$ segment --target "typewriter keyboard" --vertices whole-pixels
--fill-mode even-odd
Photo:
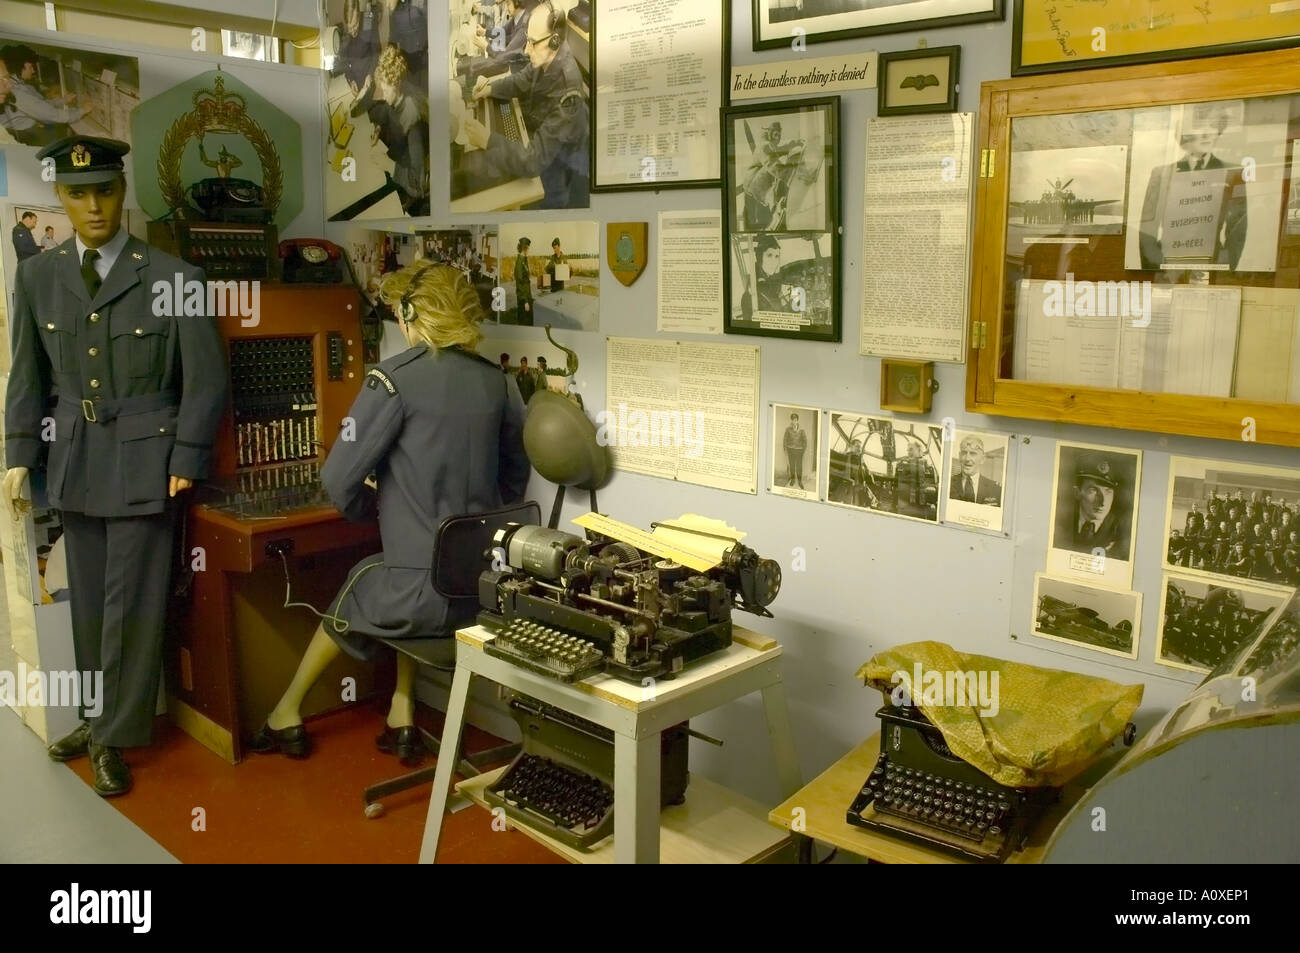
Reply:
[[[610,785],[591,775],[540,756],[525,754],[518,758],[506,773],[491,787],[489,801],[500,799],[508,806],[522,809],[545,820],[555,829],[547,831],[576,846],[585,846],[607,835],[614,805],[614,791]]]
[[[604,669],[604,654],[591,643],[536,621],[515,618],[507,621],[494,638],[486,643],[485,650],[489,655],[505,659],[532,671],[568,682],[581,680]]]
[[[1013,805],[1003,793],[971,783],[955,781],[919,770],[895,765],[882,755],[864,785],[862,795],[873,795],[876,812],[896,815],[974,841],[981,841],[987,836],[998,837],[1006,829]]]

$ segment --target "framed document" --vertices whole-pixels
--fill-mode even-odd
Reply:
[[[753,47],[756,51],[790,46],[797,37],[810,42],[821,42],[877,34],[908,32],[986,21],[1001,21],[1005,14],[1005,0],[871,0],[867,2],[846,2],[834,0],[752,0]]]
[[[592,38],[592,81],[593,135],[591,159],[591,192],[606,192],[648,189],[717,187],[720,179],[720,132],[717,118],[727,101],[730,44],[729,9],[726,0],[693,0],[689,3],[665,4],[660,0],[628,0],[622,4],[600,4],[599,25]]]
[[[839,96],[810,100],[753,104],[723,110],[723,149],[724,241],[729,261],[724,280],[724,332],[763,335],[803,340],[840,342],[841,338],[840,265],[840,170],[838,131]]]
[[[956,111],[959,91],[960,45],[885,53],[879,55],[878,100],[878,116],[887,116]]]
[[[1236,0],[1222,4],[1199,0],[1108,0],[1106,4],[1029,2],[1014,0],[1012,76],[1116,65],[1135,64],[1241,52],[1260,51],[1300,45],[1300,5],[1264,0]]]

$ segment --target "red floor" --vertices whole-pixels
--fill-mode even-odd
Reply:
[[[251,755],[238,765],[230,765],[160,717],[153,747],[125,752],[136,782],[132,792],[109,802],[177,858],[186,863],[413,863],[417,861],[432,783],[385,798],[386,814],[373,820],[364,817],[363,788],[406,772],[406,767],[375,748],[374,738],[384,727],[383,715],[375,708],[360,706],[307,722],[314,747],[310,758],[298,762],[280,755]],[[438,857],[439,863],[563,863],[559,857],[517,831],[492,831],[490,814],[475,805],[445,818]],[[502,742],[473,728],[467,730],[466,747],[471,753]],[[87,758],[68,764],[89,785],[91,774]],[[441,712],[432,714],[440,726]]]

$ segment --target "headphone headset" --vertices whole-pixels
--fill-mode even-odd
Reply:
[[[408,325],[414,321],[416,314],[415,307],[410,300],[417,288],[420,279],[433,265],[426,262],[416,271],[398,304],[397,312],[400,319]]]
[[[564,39],[565,28],[567,23],[566,17],[559,14],[554,6],[552,0],[545,0],[545,5],[548,11],[548,30],[550,34],[548,48],[557,51]]]

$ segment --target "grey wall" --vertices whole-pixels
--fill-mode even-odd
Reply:
[[[754,497],[620,472],[600,494],[601,511],[638,525],[692,511],[722,518],[750,532],[747,544],[781,561],[786,571],[772,621],[739,614],[741,623],[778,639],[785,648],[784,670],[803,772],[809,779],[879,727],[873,714],[882,699],[852,678],[857,667],[877,651],[902,642],[936,638],[964,650],[1145,685],[1142,728],[1186,694],[1196,677],[1152,662],[1161,590],[1160,568],[1169,454],[1173,453],[1300,467],[1300,454],[1294,450],[984,417],[964,411],[965,365],[938,365],[939,388],[930,420],[1018,434],[1010,462],[1009,535],[998,537],[778,497],[761,491]],[[1031,636],[1033,574],[1045,568],[1054,449],[1057,438],[1141,449],[1144,453],[1134,583],[1144,596],[1139,658],[1132,663]],[[877,106],[875,89],[845,94],[842,104],[844,344],[810,344],[751,337],[699,338],[761,347],[761,444],[770,440],[769,402],[790,402],[847,410],[877,412],[880,360],[857,355],[865,129]],[[601,332],[568,334],[583,362],[577,378],[589,409],[603,407],[605,336],[655,336],[657,213],[669,209],[719,208],[718,190],[594,195],[590,212],[475,216],[475,220],[592,218],[601,221],[650,221],[652,260],[646,272],[630,290],[603,271]],[[760,704],[755,696],[696,720],[698,729],[726,740],[724,749],[694,744],[691,769],[773,803],[778,795]],[[883,51],[956,44],[963,46],[959,109],[977,112],[980,82],[1009,76],[1012,24],[1004,23],[808,45],[809,58],[871,48]],[[749,2],[735,0],[731,55],[734,64],[772,62],[801,56],[793,51],[752,52]],[[446,213],[447,155],[433,121],[434,221],[439,225],[469,220]],[[807,572],[790,572],[790,554],[798,546],[808,551]],[[432,22],[431,49],[446,49],[446,23]],[[440,116],[445,91],[435,82],[430,113]],[[565,521],[586,511],[576,494],[564,510]],[[549,502],[552,488],[535,479],[531,495]],[[540,329],[511,329],[515,336],[541,337]],[[760,486],[769,463],[766,450],[760,456]]]

